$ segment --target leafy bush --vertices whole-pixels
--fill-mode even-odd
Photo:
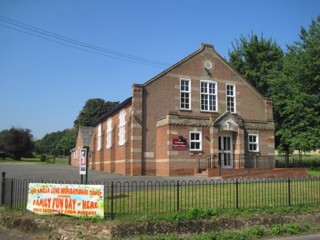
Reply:
[[[272,231],[272,235],[280,235],[282,233],[282,229],[281,228],[279,225],[274,225],[276,226],[272,226],[271,233]]]
[[[305,227],[301,226],[297,223],[293,223],[291,224],[284,224],[283,228],[284,232],[291,234],[296,234],[305,232],[309,229],[308,228],[306,225]]]
[[[265,230],[260,227],[261,226],[256,225],[247,231],[247,235],[252,236],[258,237],[262,237],[262,236],[266,235]]]

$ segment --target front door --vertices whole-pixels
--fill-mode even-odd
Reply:
[[[219,136],[219,162],[221,163],[221,167],[224,168],[232,168],[233,166],[233,147],[232,134],[227,134]]]

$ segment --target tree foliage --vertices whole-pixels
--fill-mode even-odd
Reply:
[[[283,52],[280,46],[276,42],[271,39],[265,39],[262,34],[260,38],[255,34],[251,33],[248,37],[241,36],[239,40],[235,40],[235,44],[232,42],[233,50],[229,52],[230,64],[243,76],[265,96],[270,96],[270,82],[281,72],[282,66]]]
[[[83,108],[82,109],[74,122],[74,127],[78,129],[80,125],[81,126],[95,126],[95,125],[104,114],[108,112],[120,102],[114,102],[106,101],[100,98],[94,98],[96,99],[91,99],[87,100]]]
[[[33,136],[30,129],[14,128],[13,126],[11,129],[0,132],[0,149],[5,152],[9,154],[12,158],[16,160],[20,160],[25,154],[30,152],[32,151],[34,147]]]
[[[291,151],[295,149],[301,151],[309,151],[314,150],[320,146],[320,55],[320,15],[317,21],[313,20],[308,31],[301,27],[300,37],[300,41],[296,41],[293,46],[288,46],[288,50],[284,57],[283,72],[280,78],[274,80],[272,88],[272,97],[276,114],[278,119],[277,133],[280,143],[279,148],[288,154]]]
[[[83,108],[74,122],[74,128],[70,129],[66,129],[62,131],[58,131],[47,134],[40,140],[36,140],[35,148],[36,152],[40,154],[47,154],[55,156],[69,155],[71,149],[75,146],[78,128],[80,126],[94,126],[101,116],[111,110],[119,102],[113,102],[105,101],[99,98],[87,100]]]
[[[278,143],[278,149],[283,151],[288,154],[295,150],[303,151],[307,152],[320,147],[320,39],[320,15],[317,20],[313,20],[309,29],[301,28],[300,35],[300,40],[289,46],[284,54],[278,45],[270,39],[266,40],[262,35],[260,39],[253,33],[249,38],[241,36],[240,40],[236,40],[236,45],[233,45],[233,51],[229,51],[230,63],[234,67],[262,93],[272,99],[274,108],[274,116],[276,128],[276,139]]]
[[[37,153],[42,154],[47,154],[55,156],[66,156],[70,154],[70,150],[76,145],[77,130],[74,128],[71,129],[66,129],[62,131],[53,132],[45,135],[41,140],[37,140],[36,143],[36,147],[35,149]]]

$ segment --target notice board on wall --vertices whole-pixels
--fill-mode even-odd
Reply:
[[[184,151],[188,150],[187,144],[187,140],[185,138],[177,137],[172,139],[172,150],[180,151]]]

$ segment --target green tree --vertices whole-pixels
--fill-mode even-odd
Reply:
[[[37,140],[36,143],[36,152],[40,154],[49,154],[55,156],[60,156],[64,155],[65,156],[70,154],[70,149],[71,149],[75,146],[77,134],[77,130],[74,128],[70,129],[66,129],[62,131],[53,132],[45,135],[41,140]]]
[[[293,46],[288,46],[288,50],[284,57],[283,74],[279,78],[274,80],[272,84],[272,99],[274,103],[275,112],[277,119],[278,127],[277,136],[279,140],[279,149],[281,149],[288,155],[293,149],[306,152],[317,149],[320,145],[320,110],[319,108],[320,100],[320,17],[319,16],[316,21],[313,20],[308,31],[301,27],[300,37],[300,41],[295,42]]]
[[[37,148],[37,153],[42,153],[51,155],[58,156],[59,154],[56,149],[56,147],[58,143],[63,136],[63,132],[61,131],[56,131],[58,132],[54,132],[46,134],[39,142],[38,140],[36,146],[37,144],[36,150]]]
[[[251,33],[248,37],[241,36],[239,40],[235,39],[235,43],[236,44],[232,43],[233,50],[229,52],[229,63],[243,76],[265,96],[270,97],[270,82],[277,76],[278,76],[282,69],[283,51],[277,43],[271,39],[265,39],[261,33],[260,39],[256,34]]]
[[[56,151],[60,154],[65,156],[70,155],[70,149],[74,148],[76,144],[77,130],[74,128],[70,129],[66,129],[63,131],[64,135],[62,136],[57,144],[56,149]]]
[[[95,126],[95,125],[100,119],[104,114],[108,112],[118,104],[120,103],[118,102],[114,102],[106,101],[102,99],[98,98],[94,98],[96,99],[91,99],[87,100],[83,108],[80,112],[75,121],[74,122],[74,127],[78,129],[80,125],[81,126]]]
[[[4,153],[5,149],[5,145],[4,145],[7,133],[9,130],[5,129],[7,130],[2,130],[0,133],[0,151],[3,151]]]
[[[20,160],[24,154],[25,154],[32,151],[34,147],[33,136],[30,129],[14,128],[13,126],[11,129],[2,131],[0,135],[0,146],[1,150],[6,152],[7,153],[12,156],[12,158],[16,160]]]

